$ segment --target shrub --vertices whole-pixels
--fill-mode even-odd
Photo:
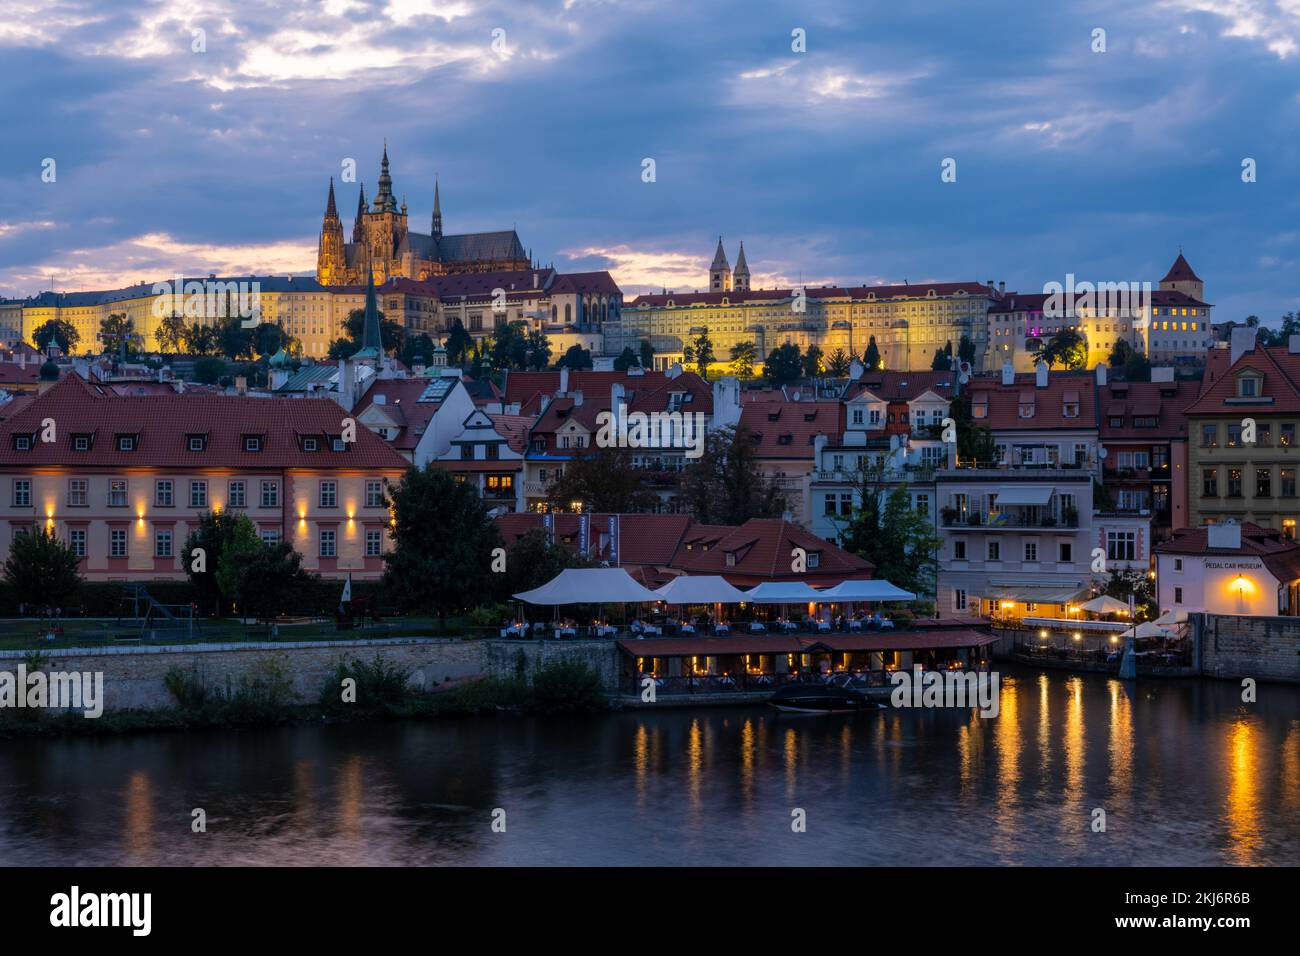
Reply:
[[[531,709],[543,714],[588,713],[603,710],[607,705],[600,676],[597,670],[580,661],[553,661],[536,671],[532,678]]]
[[[178,706],[186,710],[201,710],[209,698],[208,690],[199,675],[197,669],[185,670],[178,666],[172,666],[164,676],[164,685]]]
[[[406,710],[414,694],[408,683],[412,671],[387,661],[377,653],[371,663],[355,658],[349,663],[341,660],[322,688],[319,697],[320,706],[328,712],[342,713],[354,710],[364,712],[400,713]],[[355,681],[355,703],[343,702],[343,682],[348,679]]]

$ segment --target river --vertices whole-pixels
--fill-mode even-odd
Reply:
[[[1300,864],[1300,688],[1261,684],[1258,704],[1243,704],[1236,684],[1202,681],[1141,681],[1131,689],[1108,677],[1018,669],[1003,672],[1000,716],[989,720],[958,710],[891,710],[854,716],[787,717],[763,708],[633,711],[582,719],[497,716],[418,722],[0,741],[0,865],[325,865],[1102,864]],[[193,809],[205,810],[206,832],[192,833]],[[1097,809],[1105,811],[1104,833],[1094,825]]]

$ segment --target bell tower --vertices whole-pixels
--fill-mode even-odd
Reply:
[[[324,215],[318,248],[317,281],[324,285],[334,285],[343,283],[345,279],[344,237],[342,224],[337,210],[332,180],[331,176],[327,200],[327,207]]]

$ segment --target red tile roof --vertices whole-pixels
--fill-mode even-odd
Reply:
[[[658,370],[635,374],[626,371],[570,371],[566,388],[569,393],[581,391],[585,398],[608,398],[611,385],[615,383],[623,385],[629,401],[640,392],[658,389],[668,380],[666,374]],[[506,374],[503,402],[507,404],[519,403],[526,413],[539,396],[551,396],[560,390],[560,371],[525,372],[509,370]]]
[[[807,287],[803,290],[809,298],[845,298],[856,301],[923,298],[929,297],[932,292],[937,297],[959,295],[994,296],[994,289],[977,282],[947,282],[943,283],[920,283],[851,287],[833,286]],[[759,303],[783,300],[794,296],[794,289],[709,292],[692,291],[638,296],[629,303],[628,308],[667,306],[671,301],[675,306],[708,305],[740,305],[750,301]]]
[[[844,396],[847,401],[867,390],[884,401],[910,401],[929,390],[944,398],[951,398],[954,393],[956,376],[950,371],[865,371],[859,380],[851,383]]]
[[[1216,555],[1238,555],[1258,557],[1280,582],[1289,582],[1300,579],[1300,545],[1275,530],[1263,528],[1250,522],[1242,522],[1241,527],[1241,548],[1211,548],[1208,543],[1209,530],[1205,527],[1179,529],[1173,537],[1156,545],[1153,550],[1158,554],[1174,554],[1206,557]]]
[[[1047,387],[1036,388],[1036,376],[1032,373],[1016,375],[1013,385],[1003,385],[1000,378],[983,377],[972,380],[969,386],[972,415],[983,397],[988,410],[986,418],[973,418],[975,424],[997,430],[1020,429],[1030,430],[1049,429],[1092,429],[1097,427],[1095,379],[1091,373],[1055,372],[1049,375]],[[1077,417],[1066,418],[1064,412],[1068,392],[1078,397],[1079,413]],[[1032,417],[1022,418],[1019,411],[1021,396],[1033,398],[1034,413]]]
[[[0,425],[0,463],[13,467],[34,467],[50,465],[128,467],[351,468],[404,471],[409,463],[370,430],[359,427],[356,441],[348,451],[337,452],[323,439],[317,452],[302,451],[301,436],[339,436],[346,413],[330,399],[284,399],[202,395],[122,397],[70,374]],[[39,434],[47,417],[57,425],[57,442],[34,442],[30,451],[16,450],[14,436]],[[116,435],[138,435],[137,449],[119,452]],[[93,435],[90,451],[74,451],[73,435]],[[261,452],[245,451],[243,438],[249,435],[263,436]],[[207,435],[205,450],[189,452],[188,436]]]
[[[1174,281],[1201,281],[1180,251],[1173,264],[1161,282]]]
[[[772,459],[814,459],[813,440],[817,434],[824,434],[833,439],[842,434],[845,429],[845,408],[841,402],[810,402],[800,401],[779,403],[769,402],[752,403],[743,406],[739,424],[753,434],[758,457]]]
[[[497,432],[505,438],[508,447],[522,455],[527,450],[530,432],[538,419],[532,416],[499,414],[489,413],[488,417],[493,421]]]
[[[1300,355],[1291,354],[1286,346],[1269,348],[1258,347],[1252,352],[1243,353],[1234,364],[1227,368],[1230,357],[1227,350],[1211,350],[1199,397],[1185,409],[1187,415],[1206,415],[1229,414],[1240,418],[1252,412],[1259,414],[1300,414]],[[1263,375],[1261,396],[1272,401],[1235,403],[1229,400],[1236,396],[1238,373],[1250,369]]]
[[[1156,441],[1185,439],[1188,434],[1185,410],[1196,398],[1201,384],[1193,379],[1171,382],[1113,382],[1098,388],[1100,438],[1113,440],[1128,439]],[[1133,418],[1138,417],[1157,417],[1157,426],[1153,428],[1134,428]],[[1123,417],[1123,424],[1117,427],[1111,425],[1111,417]]]
[[[423,377],[404,379],[372,379],[370,386],[358,402],[354,410],[355,415],[360,415],[376,403],[376,398],[382,397],[384,401],[379,407],[400,426],[400,431],[388,442],[395,448],[410,451],[415,449],[434,414],[441,405],[434,403],[421,403],[417,400],[432,380]]]

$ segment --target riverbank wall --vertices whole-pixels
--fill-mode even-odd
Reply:
[[[45,672],[87,672],[104,674],[104,712],[165,709],[177,705],[164,679],[176,667],[210,687],[238,686],[266,674],[268,668],[276,668],[290,679],[296,703],[315,703],[340,662],[380,660],[409,671],[412,686],[427,690],[447,681],[479,676],[506,677],[532,672],[554,661],[579,661],[597,670],[607,690],[617,687],[618,653],[613,641],[522,641],[433,638],[395,638],[362,641],[283,642],[42,649]],[[0,672],[14,673],[25,660],[23,652],[0,651]]]
[[[1206,676],[1230,679],[1252,678],[1258,680],[1300,684],[1300,617],[1259,617],[1195,614],[1190,617],[1201,672]]]

